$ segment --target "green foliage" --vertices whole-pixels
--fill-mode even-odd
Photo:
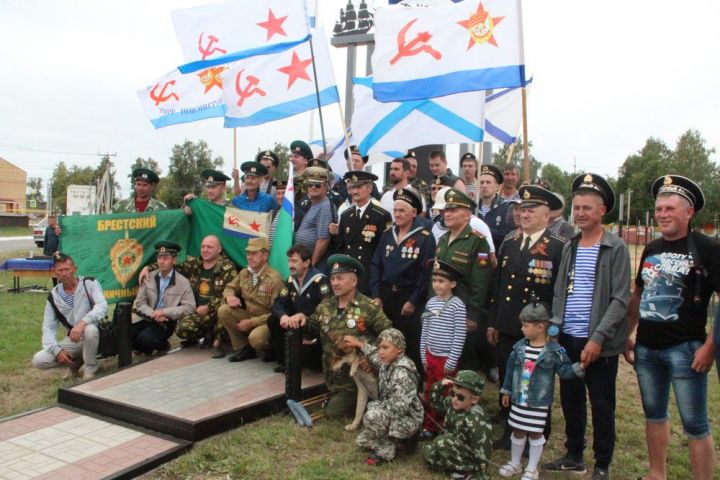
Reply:
[[[65,213],[66,209],[66,199],[67,187],[70,185],[98,185],[106,169],[110,167],[110,180],[113,186],[113,194],[116,198],[119,190],[119,185],[115,179],[114,169],[108,156],[102,156],[97,168],[87,167],[80,167],[73,165],[69,167],[62,161],[58,163],[53,172],[51,180],[53,210],[57,213]]]
[[[166,203],[169,208],[179,208],[182,204],[184,196],[188,193],[193,193],[198,196],[202,193],[203,183],[201,176],[202,170],[222,167],[224,162],[222,157],[212,157],[212,151],[205,141],[201,140],[196,143],[187,140],[181,145],[177,144],[173,147],[166,181],[161,184],[157,194],[160,200]]]
[[[571,183],[574,178],[574,174],[566,171],[553,164],[543,164],[541,172],[540,178],[547,183],[552,191],[562,194],[565,200],[565,205],[564,216],[569,215],[571,208]]]
[[[42,178],[40,177],[30,177],[27,181],[27,189],[26,198],[28,202],[33,199],[38,203],[38,205],[44,201]]]
[[[717,183],[720,178],[720,169],[709,157],[716,150],[705,147],[705,141],[696,130],[688,130],[679,137],[674,150],[669,147],[661,140],[652,137],[648,139],[642,149],[635,154],[628,156],[619,170],[616,192],[627,194],[628,189],[632,190],[629,220],[631,224],[645,220],[646,212],[652,213],[654,209],[654,202],[650,193],[652,184],[659,176],[667,174],[677,174],[685,176],[697,182],[703,190],[706,198],[706,206],[715,206],[720,199],[720,188]],[[715,213],[714,208],[705,208],[695,220],[696,224],[713,221]]]
[[[288,179],[288,164],[290,156],[290,151],[288,145],[282,144],[275,142],[272,151],[278,156],[279,160],[279,164],[274,176],[275,179]]]
[[[524,158],[522,137],[521,139],[520,135],[514,145],[505,145],[496,152],[492,153],[492,163],[502,170],[508,163],[512,164],[518,167],[520,183],[523,183],[525,177],[524,166]],[[531,183],[537,178],[543,164],[533,156],[531,151],[533,144],[531,140],[528,142],[530,179]],[[512,154],[509,153],[512,149]]]

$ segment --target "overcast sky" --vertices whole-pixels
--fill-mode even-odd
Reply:
[[[659,137],[671,146],[687,128],[698,129],[710,147],[720,147],[720,4],[717,0],[659,1],[644,0],[591,2],[564,0],[523,1],[526,65],[535,78],[528,100],[529,134],[537,158],[567,170],[590,171],[615,176],[625,157],[639,150],[649,136]],[[48,179],[58,161],[84,166],[97,164],[96,152],[117,153],[116,166],[124,190],[127,194],[129,166],[138,156],[156,158],[166,173],[172,146],[185,140],[206,140],[216,155],[223,156],[227,173],[232,166],[232,130],[223,128],[221,118],[154,130],[135,93],[183,62],[170,17],[173,9],[205,4],[208,0],[127,0],[120,2],[89,0],[0,0],[0,57],[3,63],[0,78],[0,156],[26,170],[29,176]],[[258,149],[310,136],[308,113],[284,121],[238,130],[238,162],[250,159]],[[320,0],[320,18],[329,33],[345,0]],[[328,137],[337,137],[341,132],[337,106],[324,107]],[[344,96],[344,51],[332,48],[340,94]],[[364,58],[362,54],[358,75],[363,73]]]

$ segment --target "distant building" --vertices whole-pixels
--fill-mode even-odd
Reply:
[[[0,213],[19,213],[24,210],[24,206],[26,201],[27,175],[25,171],[4,159],[0,157]]]

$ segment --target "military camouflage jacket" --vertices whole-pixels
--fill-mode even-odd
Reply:
[[[120,201],[114,205],[113,210],[112,208],[113,213],[141,213],[136,210],[135,205],[135,200],[134,196],[130,197],[130,198]],[[166,210],[167,206],[162,202],[151,196],[148,205],[143,213],[157,211],[162,210]]]
[[[390,415],[389,436],[399,438],[406,438],[411,433],[420,428],[424,417],[424,409],[417,393],[420,380],[420,376],[413,361],[403,354],[398,357],[392,364],[384,364],[379,359],[376,346],[366,342],[362,349],[363,352],[378,370],[379,392],[379,399],[370,403],[388,411]]]
[[[463,442],[473,454],[477,465],[485,464],[490,460],[492,452],[492,429],[491,424],[481,406],[475,405],[470,411],[456,410],[452,407],[452,398],[443,396],[444,388],[441,382],[437,382],[432,386],[430,394],[432,407],[439,413],[444,416],[444,432],[463,438]]]
[[[210,293],[215,297],[207,304],[210,315],[216,314],[217,310],[222,303],[223,297],[222,295],[225,288],[233,279],[237,274],[237,268],[229,258],[223,253],[218,259],[212,270],[212,274],[211,285],[201,284],[201,274],[203,270],[203,263],[200,257],[187,256],[184,262],[176,265],[175,269],[189,279],[191,286],[196,298],[196,304],[198,300],[198,294],[202,293],[204,297]],[[205,289],[209,287],[210,292],[200,292],[200,288]]]
[[[355,297],[347,306],[342,313],[338,313],[338,298],[333,296],[326,298],[319,304],[314,314],[310,316],[307,323],[310,334],[319,337],[323,350],[323,370],[325,374],[327,386],[332,390],[339,386],[354,388],[354,383],[345,372],[338,375],[331,375],[329,371],[329,363],[335,346],[334,341],[329,335],[353,335],[374,341],[378,334],[392,325],[381,308],[377,307],[369,298],[357,292]]]

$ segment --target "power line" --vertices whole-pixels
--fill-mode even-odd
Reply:
[[[104,156],[113,157],[117,154],[102,153],[78,152],[66,151],[43,149],[39,149],[35,148],[9,144],[4,143],[0,142],[0,147],[11,149],[41,153],[56,154],[72,155],[93,156]]]

